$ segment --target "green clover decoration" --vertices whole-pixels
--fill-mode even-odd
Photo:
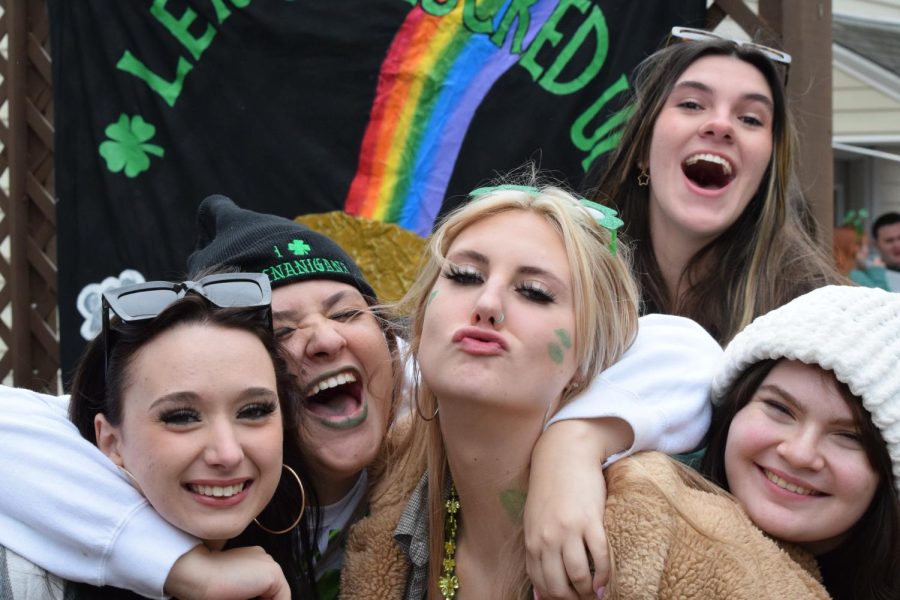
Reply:
[[[108,170],[114,173],[124,172],[127,177],[133,178],[150,168],[150,154],[160,158],[164,157],[164,149],[156,144],[148,143],[154,136],[156,132],[156,128],[144,120],[139,114],[130,118],[125,114],[121,114],[117,122],[109,125],[105,130],[105,134],[109,139],[101,143],[99,147],[99,153],[105,159]]]
[[[611,236],[609,247],[610,252],[615,255],[617,251],[617,230],[625,224],[619,217],[616,210],[581,197],[577,197],[578,204],[587,211],[594,219],[597,224],[610,232]],[[504,184],[495,186],[481,187],[470,192],[469,196],[474,200],[499,191],[516,191],[535,196],[541,194],[540,190],[532,186],[508,184]]]

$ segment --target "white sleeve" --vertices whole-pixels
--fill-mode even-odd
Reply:
[[[690,451],[700,443],[709,426],[711,415],[710,384],[722,361],[723,351],[716,341],[698,324],[690,319],[668,315],[652,314],[640,318],[638,334],[633,344],[618,362],[600,374],[585,391],[566,405],[549,421],[548,425],[560,420],[617,417],[627,422],[633,431],[634,441],[630,449],[609,457],[604,466],[638,451],[655,450],[670,454]]]
[[[68,396],[48,396],[21,389],[0,386],[0,543],[59,577],[99,586],[108,585],[132,590],[147,597],[164,598],[163,587],[171,567],[178,558],[197,545],[198,541],[166,522],[126,480],[111,461],[81,435],[67,417]]]

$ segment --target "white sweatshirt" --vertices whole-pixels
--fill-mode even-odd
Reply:
[[[131,589],[145,596],[162,599],[165,580],[175,561],[199,542],[162,519],[149,504],[124,478],[111,461],[81,435],[67,417],[68,396],[55,397],[0,385],[0,544],[63,579]]]
[[[712,380],[723,364],[723,349],[699,324],[689,319],[670,315],[652,314],[639,318],[639,334],[632,345],[618,362],[599,375],[582,394],[556,413],[547,426],[561,420],[606,417],[618,417],[630,424],[634,434],[633,447],[609,457],[604,467],[637,451],[656,450],[669,454],[692,451],[699,444],[709,427],[712,411],[709,393]]]
[[[174,562],[199,542],[162,519],[95,446],[83,438],[67,418],[68,396],[54,397],[0,385],[0,544],[64,579],[130,589],[146,597],[163,598],[164,582]],[[655,449],[670,453],[689,451],[701,441],[710,420],[709,385],[721,362],[722,351],[716,342],[695,322],[679,317],[652,315],[641,317],[638,338],[622,359],[598,377],[584,393],[559,412],[553,419],[619,417],[629,423],[634,433],[634,446],[608,461],[642,450]]]

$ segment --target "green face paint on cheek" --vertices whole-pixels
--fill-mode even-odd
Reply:
[[[500,495],[500,502],[505,511],[512,521],[515,524],[521,523],[527,496],[527,492],[522,490],[512,489],[506,489]]]
[[[548,343],[548,352],[550,357],[553,362],[557,364],[561,364],[563,360],[563,351],[560,346],[555,343]]]
[[[438,290],[434,289],[435,290],[432,290],[426,303],[426,308],[427,308],[436,296],[438,294]]]
[[[552,361],[557,364],[562,364],[564,357],[564,349],[567,350],[571,348],[572,342],[570,334],[564,329],[561,328],[554,330],[554,333],[559,340],[560,344],[554,342],[548,343],[548,353]]]

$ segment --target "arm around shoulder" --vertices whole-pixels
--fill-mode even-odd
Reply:
[[[0,486],[0,543],[48,571],[65,579],[128,589],[149,597],[164,598],[163,587],[169,570],[178,558],[198,543],[162,519],[95,446],[83,438],[67,418],[67,398],[38,394],[27,390],[0,386],[0,469],[5,483]]]
[[[711,410],[709,386],[721,363],[723,352],[717,342],[696,322],[682,317],[655,314],[641,317],[638,334],[633,344],[620,360],[598,376],[586,391],[558,412],[550,423],[568,419],[618,418],[628,423],[633,433],[633,444],[609,457],[607,463],[641,450],[655,449],[669,454],[691,450],[700,443],[709,425]]]

